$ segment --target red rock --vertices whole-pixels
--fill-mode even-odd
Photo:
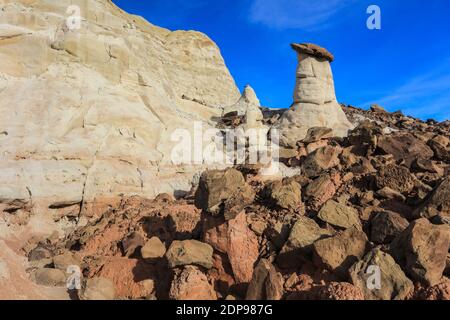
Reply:
[[[200,271],[197,267],[191,266],[186,266],[183,271],[176,275],[172,283],[169,294],[170,299],[177,300],[217,300],[217,295],[212,286],[209,282],[205,274]]]
[[[116,297],[120,299],[138,299],[147,297],[153,292],[154,287],[148,285],[149,281],[153,282],[156,278],[155,272],[152,266],[144,264],[138,260],[121,257],[109,258],[103,266],[97,276],[111,280],[115,288]]]
[[[319,290],[318,299],[321,300],[364,300],[364,294],[361,289],[349,283],[341,282],[342,283],[333,282]]]
[[[254,232],[250,230],[248,226],[245,212],[241,212],[235,219],[228,222],[228,245],[227,254],[232,268],[236,283],[248,283],[251,281],[253,273],[254,265],[258,258],[259,252],[258,240]]]

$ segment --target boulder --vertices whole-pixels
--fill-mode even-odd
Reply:
[[[441,135],[438,135],[432,139],[428,140],[428,145],[433,151],[436,159],[441,161],[450,162],[450,149],[449,145],[450,143],[450,139],[445,136]]]
[[[407,167],[411,167],[412,163],[419,158],[426,159],[432,158],[434,154],[432,150],[421,140],[415,137],[411,134],[397,133],[399,134],[388,135],[384,135],[379,138],[378,143],[378,148],[387,154],[392,154],[397,161],[403,161]]]
[[[343,278],[347,278],[349,268],[356,262],[364,256],[368,242],[367,235],[356,227],[352,227],[342,232],[341,232],[334,236],[329,238],[316,241],[313,245],[314,253],[314,263],[320,268],[326,269]]]
[[[100,277],[93,277],[95,278],[88,279],[80,295],[80,300],[115,300],[115,289],[114,285],[112,281],[108,279]]]
[[[423,218],[415,221],[392,242],[390,248],[391,254],[410,277],[415,280],[431,286],[435,285],[440,282],[446,265],[447,254],[449,249],[450,233],[449,227],[444,225],[442,226],[433,225],[426,219]]]
[[[269,189],[270,196],[277,206],[284,209],[293,210],[297,209],[301,205],[302,201],[301,192],[301,186],[296,181],[288,179],[290,180],[279,181],[272,183]]]
[[[383,166],[375,176],[377,187],[380,189],[387,187],[401,193],[409,193],[413,188],[415,184],[415,179],[413,175],[409,172],[408,168],[402,166],[392,165]]]
[[[259,250],[258,239],[254,232],[248,227],[247,218],[245,213],[241,212],[236,218],[228,222],[227,239],[227,254],[234,276],[236,283],[240,284],[243,283],[249,283],[252,278],[254,266],[259,256]]]
[[[142,258],[147,259],[158,259],[164,257],[164,256],[166,252],[166,248],[159,238],[155,237],[154,237],[149,240],[146,243],[141,249],[141,254]]]
[[[231,201],[235,198],[240,200],[239,205],[243,206],[252,202],[255,196],[254,192],[250,186],[246,182],[242,173],[234,169],[228,169],[224,171],[213,170],[205,172],[201,177],[198,189],[197,189],[195,202],[198,208],[200,208],[214,215],[220,214],[227,202]]]
[[[245,212],[241,212],[237,217],[229,221],[225,221],[224,217],[207,217],[204,222],[204,241],[213,247],[217,251],[227,255],[236,283],[248,283],[251,279],[255,262],[257,261],[259,254],[258,236],[249,228]]]
[[[46,268],[42,268],[37,270],[36,270],[33,275],[36,283],[40,285],[47,286],[64,286],[66,283],[66,276],[65,271],[60,270],[58,269]]]
[[[53,258],[53,264],[55,268],[60,270],[64,272],[67,272],[68,267],[71,266],[78,266],[78,268],[81,264],[81,259],[80,259],[72,253],[70,252],[66,252],[62,254],[54,257]]]
[[[323,171],[336,167],[340,163],[339,156],[342,151],[342,149],[338,147],[327,146],[317,150],[309,155],[302,164],[302,171],[307,177],[312,178],[319,176]]]
[[[450,218],[450,176],[447,176],[435,189],[425,201],[419,208],[414,211],[414,216],[418,217],[422,217],[430,219],[436,216],[441,216],[445,218]]]
[[[265,259],[261,259],[256,266],[250,283],[249,284],[246,295],[246,300],[267,300],[272,301],[281,300],[284,294],[284,280],[281,274],[276,269],[269,261]]]
[[[314,127],[309,129],[305,138],[302,142],[305,143],[312,143],[320,141],[325,139],[329,139],[333,137],[333,130],[329,128],[323,127]]]
[[[293,226],[288,239],[277,258],[277,264],[281,267],[285,268],[294,267],[298,267],[301,263],[310,259],[311,257],[313,244],[320,239],[331,235],[330,231],[320,228],[314,220],[306,217],[300,217]]]
[[[197,268],[193,266],[186,266],[181,273],[177,274],[172,282],[170,289],[169,295],[170,299],[182,301],[189,300],[217,300],[217,295],[212,286],[209,282],[205,274],[203,273]]]
[[[122,241],[122,246],[124,253],[125,256],[128,257],[135,255],[141,248],[144,244],[144,240],[142,236],[138,233],[137,232],[133,232],[124,239]]]
[[[201,224],[201,210],[192,205],[181,204],[179,205],[173,205],[168,208],[168,215],[166,219],[168,225],[170,230],[174,235],[174,240],[189,240],[198,236],[200,230]]]
[[[359,215],[357,210],[351,207],[344,205],[330,199],[321,209],[318,214],[318,218],[336,227],[342,228],[346,229],[354,226],[362,228],[361,222],[359,218]]]
[[[353,265],[350,270],[350,276],[353,284],[359,288],[364,292],[365,299],[370,300],[405,300],[414,289],[412,281],[408,279],[400,267],[390,255],[384,252],[379,248],[375,248],[370,252],[360,261]],[[379,270],[380,283],[376,283],[376,277]],[[370,269],[372,266],[373,270]]]
[[[388,187],[385,187],[377,191],[377,194],[381,197],[389,200],[393,200],[406,201],[406,197],[399,192]]]
[[[209,245],[205,243],[200,242],[196,240],[187,240],[183,241],[174,241],[171,245],[166,253],[166,257],[171,268],[188,265],[198,265],[208,269],[212,268],[213,264],[212,256],[213,254],[213,248]]]
[[[370,240],[377,244],[389,244],[398,236],[409,226],[409,222],[399,214],[393,212],[389,212],[383,211],[384,212],[375,213],[375,215],[371,222],[370,236]]]
[[[266,299],[269,301],[278,301],[282,299],[284,294],[284,279],[281,273],[277,271],[273,265],[272,265],[267,276],[265,283]]]
[[[328,174],[324,174],[310,183],[309,183],[306,189],[305,195],[307,199],[307,203],[313,208],[317,210],[322,207],[322,205],[332,198],[336,194],[337,190],[341,183],[339,174],[332,174],[331,176]]]

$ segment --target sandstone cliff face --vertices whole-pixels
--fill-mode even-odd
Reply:
[[[233,104],[241,97],[216,45],[204,34],[191,31],[171,31],[154,26],[139,17],[125,13],[108,0],[44,0],[40,1],[20,0],[1,0],[0,5],[0,179],[0,207],[31,204],[35,213],[55,215],[51,208],[62,208],[76,216],[81,203],[88,205],[96,201],[121,195],[140,195],[146,198],[151,198],[162,192],[186,191],[190,189],[192,177],[203,167],[175,167],[170,158],[172,147],[171,134],[177,127],[192,130],[194,121],[203,121],[206,127],[212,117],[221,115],[223,107]],[[73,12],[66,12],[73,5],[79,6],[82,18],[79,29],[72,30],[65,21]]]

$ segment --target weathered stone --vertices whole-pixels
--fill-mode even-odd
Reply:
[[[435,155],[435,158],[439,160],[449,162],[450,160],[450,151],[449,149],[450,139],[442,135],[439,135],[428,141],[428,145],[433,151]]]
[[[449,301],[450,299],[450,280],[446,280],[434,286],[428,288],[421,293],[419,297],[424,300],[435,301]]]
[[[270,195],[273,201],[280,207],[284,209],[294,210],[298,208],[301,204],[301,187],[296,181],[292,180],[286,180],[282,181],[278,181],[273,183],[270,187]]]
[[[394,199],[402,201],[406,201],[406,197],[402,195],[399,191],[394,190],[388,187],[385,187],[377,191],[377,194],[382,197],[390,200]]]
[[[329,270],[343,278],[347,278],[349,268],[362,257],[365,253],[368,240],[364,232],[355,227],[352,227],[330,238],[316,241],[313,245],[314,251],[314,261],[317,266]]]
[[[66,275],[64,271],[57,269],[47,268],[43,268],[35,271],[33,276],[37,284],[47,286],[64,286],[66,283]]]
[[[351,267],[350,274],[353,284],[362,290],[367,300],[404,300],[413,291],[414,287],[412,281],[408,279],[400,267],[390,255],[383,252],[380,248],[376,248],[370,252],[360,261]],[[380,283],[376,283],[376,272],[379,272],[380,279]]]
[[[320,59],[324,59],[330,61],[328,62],[333,62],[334,60],[334,56],[327,50],[326,49],[315,44],[309,43],[304,43],[300,44],[294,43],[290,45],[293,49],[299,53],[303,53]]]
[[[333,130],[329,128],[323,127],[314,127],[309,129],[305,138],[302,142],[305,143],[310,143],[317,142],[324,139],[328,139],[333,137]]]
[[[114,285],[112,281],[108,279],[100,277],[96,277],[94,278],[88,279],[82,292],[80,295],[80,300],[114,300],[116,296],[115,295],[115,289]]]
[[[282,274],[276,271],[275,267],[272,265],[267,276],[265,283],[266,299],[269,301],[278,301],[282,299],[284,294],[284,280]]]
[[[450,230],[448,226],[440,226],[432,225],[428,220],[423,218],[415,221],[398,237],[392,243],[390,249],[392,255],[412,279],[419,281],[432,286],[437,284],[441,280],[446,264],[446,259],[449,248],[450,238]]]
[[[299,217],[292,229],[288,239],[277,259],[277,264],[281,267],[286,268],[299,266],[303,261],[307,260],[311,257],[312,249],[312,245],[321,238],[332,235],[328,230],[320,228],[315,221],[306,217]]]
[[[133,232],[124,239],[122,241],[122,246],[124,253],[125,256],[128,257],[132,256],[136,254],[136,253],[138,249],[139,251],[144,244],[144,240],[142,236],[138,233],[137,232]]]
[[[343,137],[353,128],[337,101],[334,86],[334,82],[330,64],[329,54],[325,54],[326,50],[317,46],[308,44],[294,44],[293,47],[298,53],[298,64],[296,78],[297,79],[294,94],[294,103],[292,107],[282,115],[277,125],[280,129],[280,141],[281,145],[295,147],[297,142],[303,140],[306,136],[309,129],[315,127],[326,127],[333,130],[333,135]]]
[[[348,300],[353,301],[364,300],[364,294],[360,288],[356,287],[349,283],[343,282],[333,282],[319,290],[317,299],[325,301],[328,300],[332,300],[343,301]]]
[[[170,211],[167,218],[167,223],[169,224],[170,230],[174,235],[175,240],[188,240],[193,238],[197,236],[200,230],[201,214],[201,210],[196,208],[194,205],[175,205],[170,207]]]
[[[436,162],[429,159],[417,158],[414,163],[413,161],[412,168],[413,168],[415,172],[424,172],[435,173],[441,176],[444,174],[444,170],[436,164]]]
[[[450,176],[447,176],[439,185],[430,195],[429,198],[425,200],[424,204],[419,207],[413,214],[418,217],[422,217],[430,219],[436,216],[440,216],[450,218]]]
[[[141,249],[141,254],[142,258],[147,259],[157,259],[161,258],[165,255],[166,251],[166,248],[159,238],[155,237],[154,237],[149,240],[146,243]]]
[[[378,212],[375,216],[371,222],[370,240],[378,244],[386,244],[390,243],[408,227],[409,223],[406,219],[402,217],[398,214],[393,212]]]
[[[319,177],[312,182],[307,186],[305,194],[308,200],[308,204],[312,207],[318,210],[325,203],[332,198],[336,194],[337,188],[340,184],[340,177],[334,176],[330,177],[327,173]]]
[[[380,136],[378,143],[378,147],[384,152],[388,154],[392,154],[397,161],[402,160],[408,168],[418,158],[426,159],[430,159],[434,154],[432,150],[423,142],[419,139],[410,134],[396,134],[389,136]]]
[[[105,262],[101,269],[96,275],[98,277],[109,280],[112,282],[114,288],[115,298],[120,299],[141,299],[146,298],[152,294],[155,288],[154,283],[155,280],[158,275],[153,266],[145,263],[141,260],[122,257],[109,257]]]
[[[187,266],[180,274],[175,276],[175,278],[172,283],[169,294],[170,299],[183,301],[184,300],[217,300],[217,296],[212,285],[208,281],[207,276],[197,268],[193,266]]]
[[[213,249],[210,245],[200,242],[196,240],[186,240],[184,241],[174,241],[171,245],[166,253],[166,257],[171,268],[188,265],[198,265],[208,269],[212,268],[213,264],[212,256],[213,254]]]
[[[53,264],[55,268],[64,271],[62,272],[67,272],[67,269],[71,266],[76,266],[80,267],[81,263],[81,259],[80,259],[73,254],[69,252],[66,252],[66,253],[53,257]]]
[[[242,173],[234,169],[230,169],[223,171],[207,171],[202,175],[196,195],[196,206],[213,214],[219,214],[221,211],[221,207],[224,206],[226,201],[236,197],[240,198],[243,202],[239,203],[242,205],[252,202],[255,196],[254,192],[246,182]]]
[[[261,259],[255,268],[252,279],[248,287],[246,295],[246,300],[265,300],[265,286],[267,277],[272,266],[269,261],[265,259]]]
[[[223,112],[223,116],[227,116],[227,115],[235,113],[239,116],[245,116],[249,108],[255,106],[259,108],[260,106],[260,102],[254,90],[251,86],[247,85],[238,101],[235,104],[225,107]],[[262,117],[262,112],[261,115]]]
[[[377,104],[372,104],[370,108],[371,111],[375,113],[387,113],[387,111],[381,106]]]
[[[243,283],[249,283],[252,278],[254,266],[258,258],[259,254],[258,238],[256,236],[249,228],[247,222],[245,212],[241,212],[236,218],[228,222],[227,245],[227,254],[229,259],[236,283],[240,284]]]
[[[3,157],[0,166],[0,198],[29,200],[33,194],[33,206],[45,209],[84,204],[81,216],[94,214],[85,208],[94,202],[105,201],[110,197],[136,195],[152,198],[163,192],[171,193],[189,191],[196,175],[205,169],[206,165],[173,164],[172,151],[181,143],[170,138],[175,129],[183,128],[192,133],[194,121],[202,121],[204,128],[212,128],[211,118],[221,116],[222,106],[231,105],[239,99],[240,93],[215,43],[204,34],[193,31],[171,31],[152,25],[140,17],[128,14],[108,0],[92,2],[83,0],[48,2],[36,6],[27,1],[20,0],[6,3],[7,11],[2,16],[1,35],[10,35],[14,38],[2,39],[0,75],[0,124],[1,140]],[[73,33],[66,25],[67,9],[71,5],[79,6],[83,17],[80,29]],[[183,149],[187,144],[183,140],[181,144]]]
[[[415,179],[406,167],[394,165],[387,165],[389,166],[382,167],[379,172],[376,176],[376,182],[379,189],[384,189],[382,188],[388,187],[392,189],[401,193],[406,193],[410,192],[413,188],[415,183]]]
[[[321,209],[318,214],[318,218],[319,218],[323,221],[328,223],[334,226],[347,229],[353,226],[360,228],[362,227],[357,210],[351,207],[344,205],[330,199]]]
[[[306,176],[311,178],[319,176],[324,170],[327,170],[337,166],[340,163],[339,156],[342,151],[339,147],[328,146],[317,150],[309,155],[304,161],[302,165],[302,169]]]
[[[227,255],[234,276],[237,283],[248,283],[252,276],[254,265],[258,258],[259,254],[259,250],[258,239],[255,233],[249,228],[245,212],[242,212],[233,219],[227,221],[222,217],[207,217],[204,222],[203,231],[204,236],[203,240],[210,245],[217,251]]]

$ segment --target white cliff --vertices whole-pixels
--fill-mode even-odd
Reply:
[[[0,5],[0,188],[0,212],[13,206],[31,206],[34,214],[46,215],[55,221],[61,219],[62,210],[74,217],[88,213],[83,208],[93,204],[106,203],[123,195],[139,195],[150,199],[163,192],[175,193],[189,191],[194,176],[203,170],[203,166],[188,165],[174,166],[170,158],[172,146],[171,133],[178,128],[192,130],[194,121],[202,121],[206,127],[213,125],[210,119],[221,115],[222,110],[239,99],[240,94],[215,43],[202,33],[191,31],[171,31],[154,26],[140,17],[127,14],[107,0],[43,0],[39,1],[17,0],[1,0]],[[79,8],[81,15],[80,28],[74,28],[67,9],[74,5]]]

